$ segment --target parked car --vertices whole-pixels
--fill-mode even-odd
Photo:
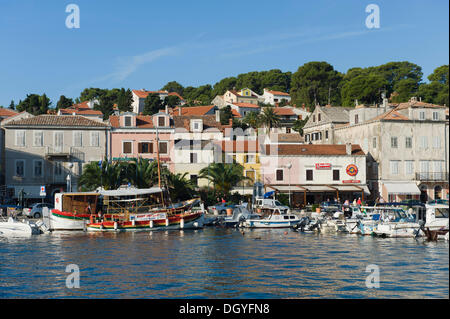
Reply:
[[[32,205],[31,208],[27,208],[23,210],[23,214],[29,218],[41,218],[43,214],[42,210],[43,210],[44,207],[48,207],[50,209],[54,209],[54,208],[53,204],[47,203],[36,203]]]
[[[214,214],[226,214],[226,209],[231,208],[229,209],[234,209],[235,205],[234,204],[226,203],[219,203],[217,204],[209,207],[209,210]]]

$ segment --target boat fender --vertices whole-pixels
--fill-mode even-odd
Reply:
[[[114,230],[117,230],[118,225],[116,221],[114,223]]]
[[[180,223],[180,228],[183,229],[184,227],[184,218],[181,218]]]
[[[165,223],[166,226],[169,226],[169,220],[170,219],[166,218]]]
[[[150,220],[149,224],[150,228],[153,228],[154,226],[153,220]]]

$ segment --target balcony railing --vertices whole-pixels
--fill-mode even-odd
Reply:
[[[420,172],[416,173],[416,180],[423,181],[448,181],[449,177],[449,174],[445,172]]]
[[[85,157],[85,153],[78,149],[74,147],[70,146],[54,147],[56,146],[47,146],[46,149],[45,154],[45,158],[51,160],[51,159],[55,159],[72,160],[70,159],[84,161]]]

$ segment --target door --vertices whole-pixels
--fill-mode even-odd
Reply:
[[[54,148],[55,152],[62,152],[63,150],[63,132],[55,132],[54,135]]]

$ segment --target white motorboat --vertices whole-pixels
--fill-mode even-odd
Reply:
[[[0,220],[0,236],[25,236],[36,235],[41,233],[40,227],[36,224],[32,222],[25,220],[20,221],[10,216],[7,220]]]
[[[300,218],[296,215],[289,213],[282,213],[279,208],[271,208],[269,209],[262,209],[262,213],[260,218],[251,218],[247,219],[243,222],[242,226],[248,228],[289,228],[295,225],[300,222]]]
[[[400,237],[416,237],[421,236],[420,224],[416,222],[414,216],[410,215],[400,208],[384,208],[381,212],[381,216],[380,221],[377,226],[373,231],[374,234],[378,236],[395,238]]]
[[[449,240],[449,205],[441,204],[426,204],[426,210],[425,221],[420,221],[421,225],[421,232],[426,236],[428,240],[435,240],[442,239]]]

